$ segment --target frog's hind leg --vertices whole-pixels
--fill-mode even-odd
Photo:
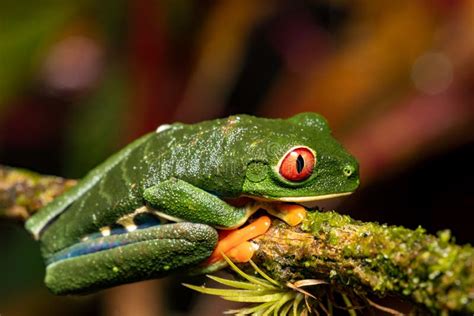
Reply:
[[[176,223],[150,227],[120,234],[91,238],[70,247],[56,254],[49,260],[46,271],[45,283],[54,294],[65,294],[84,293],[122,284],[160,277],[181,270],[186,270],[197,265],[209,257],[215,248],[218,238],[217,231],[209,225],[190,223]]]

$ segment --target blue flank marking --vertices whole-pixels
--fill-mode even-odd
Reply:
[[[100,233],[94,233],[88,236],[88,240],[76,244],[58,252],[47,260],[47,265],[58,261],[76,257],[110,249],[117,247],[122,246],[139,241],[135,240],[123,240],[121,241],[117,240],[109,241],[110,237],[117,235],[124,234],[128,232],[124,227],[118,227],[111,230],[111,236],[105,237]],[[137,228],[137,230],[149,228],[150,227],[160,225],[159,221],[149,220],[151,221],[142,222]]]

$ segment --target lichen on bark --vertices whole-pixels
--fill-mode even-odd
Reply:
[[[58,177],[41,175],[24,169],[12,168],[0,165],[0,218],[18,221],[22,222],[43,206],[50,202],[57,196],[76,184],[75,180],[66,179]]]

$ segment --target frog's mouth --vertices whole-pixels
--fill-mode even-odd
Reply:
[[[245,196],[258,201],[273,202],[286,202],[297,203],[314,202],[324,200],[332,199],[340,197],[349,195],[353,193],[353,191],[348,192],[328,194],[315,196],[307,196],[285,197],[275,197],[259,196],[247,195]]]

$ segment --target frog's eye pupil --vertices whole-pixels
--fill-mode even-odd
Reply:
[[[284,157],[281,162],[279,170],[281,176],[290,181],[295,182],[303,181],[310,177],[313,171],[316,162],[315,157],[313,153],[309,148],[303,147],[296,147],[289,151]]]
[[[297,165],[297,169],[298,173],[301,173],[304,167],[304,160],[302,156],[300,155],[298,155],[298,157],[296,161]]]

